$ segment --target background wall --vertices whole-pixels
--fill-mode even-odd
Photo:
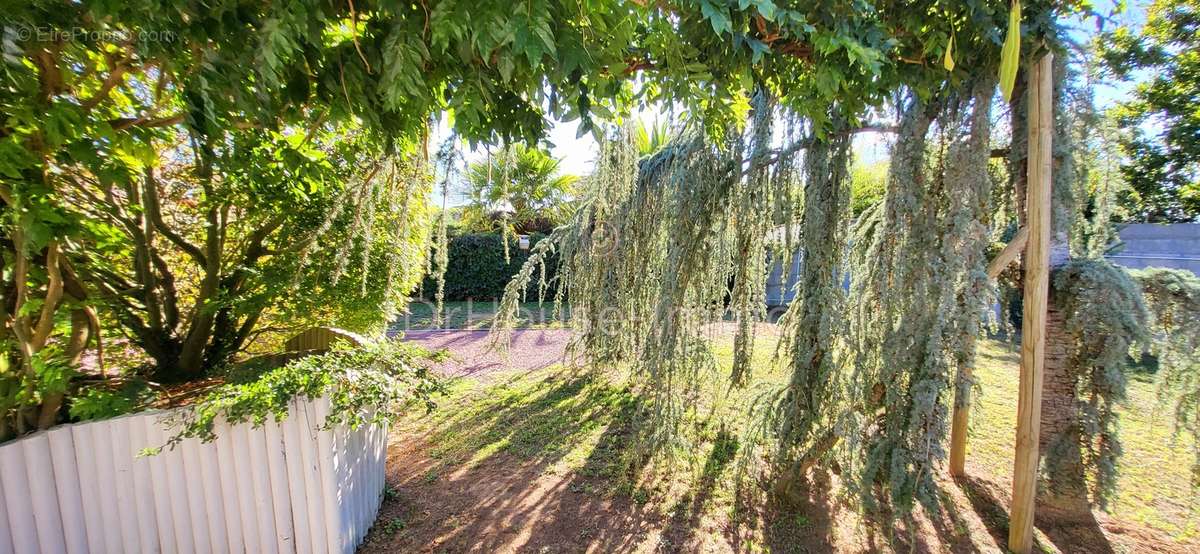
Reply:
[[[1200,275],[1200,224],[1131,224],[1120,230],[1121,246],[1106,258],[1116,264],[1131,268],[1162,267],[1188,270]]]

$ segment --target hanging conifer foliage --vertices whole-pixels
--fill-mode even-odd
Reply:
[[[991,101],[995,79],[984,79],[965,91],[946,90],[936,101],[911,101],[902,114],[886,200],[855,228],[853,254],[847,258],[850,129],[846,123],[818,135],[805,119],[789,116],[764,94],[755,95],[746,132],[727,131],[721,143],[685,129],[664,149],[639,160],[630,133],[623,131],[603,144],[595,172],[585,188],[592,192],[574,219],[536,247],[522,271],[509,285],[494,327],[502,331],[515,324],[519,299],[552,252],[560,253],[559,288],[569,300],[578,334],[574,345],[589,362],[601,365],[628,362],[649,391],[642,444],[652,449],[669,444],[715,362],[704,328],[730,314],[736,319],[731,387],[748,382],[755,321],[761,318],[767,253],[783,258],[768,242],[782,222],[785,253],[794,237],[802,260],[796,299],[780,322],[783,330],[776,357],[791,370],[788,385],[763,395],[755,411],[764,419],[757,428],[774,439],[775,490],[786,499],[809,467],[838,453],[851,469],[851,485],[870,507],[878,507],[879,494],[900,513],[907,513],[915,501],[936,505],[933,470],[943,457],[954,368],[973,363],[974,342],[990,292],[984,267],[994,197],[988,171]],[[849,293],[856,307],[845,317],[847,267],[854,280]],[[786,143],[772,150],[772,136]],[[792,191],[804,190],[798,206]]]
[[[1192,467],[1192,486],[1200,489],[1200,354],[1200,279],[1188,271],[1163,268],[1148,268],[1131,272],[1133,277],[1141,287],[1145,304],[1150,313],[1151,337],[1150,351],[1159,362],[1159,399],[1172,407],[1176,433],[1187,433],[1192,437],[1195,456]]]
[[[706,326],[722,320],[728,308],[737,320],[732,384],[744,384],[748,378],[754,322],[764,318],[767,238],[777,219],[794,220],[795,205],[790,195],[777,193],[780,187],[791,188],[791,163],[773,163],[784,158],[769,147],[776,110],[766,92],[754,95],[749,128],[744,134],[731,129],[720,142],[709,139],[702,130],[679,129],[669,145],[640,160],[632,131],[622,130],[603,143],[595,171],[582,189],[591,191],[572,221],[536,246],[521,273],[509,284],[495,326],[502,330],[514,323],[518,302],[529,281],[552,252],[559,252],[558,291],[570,299],[572,319],[579,333],[574,345],[591,363],[602,365],[628,362],[645,381],[650,396],[643,443],[650,450],[672,442],[674,428],[694,403],[701,375],[707,375],[716,362],[705,334]]]
[[[449,262],[449,242],[447,230],[447,208],[446,204],[449,193],[450,183],[458,177],[462,159],[457,136],[451,136],[440,146],[436,156],[436,164],[441,173],[441,187],[442,203],[433,240],[431,261],[427,272],[435,277],[436,284],[434,313],[432,323],[433,328],[440,328],[443,324],[443,309],[445,294],[445,277]]]
[[[1069,340],[1066,367],[1075,383],[1076,400],[1073,412],[1073,424],[1052,438],[1044,455],[1047,486],[1051,492],[1065,496],[1076,495],[1086,497],[1088,492],[1102,508],[1115,492],[1117,463],[1122,451],[1120,439],[1117,431],[1118,416],[1116,408],[1126,397],[1126,370],[1132,360],[1149,342],[1147,323],[1148,313],[1138,286],[1125,270],[1101,259],[1075,259],[1054,272],[1052,298],[1064,317],[1064,330]]]
[[[986,296],[985,253],[992,186],[986,170],[990,149],[990,107],[994,81],[977,82],[969,93],[943,92],[943,97],[928,101],[912,100],[904,110],[892,157],[887,196],[874,215],[879,221],[861,223],[855,237],[851,293],[857,305],[850,331],[855,360],[848,395],[864,403],[859,410],[849,410],[846,427],[851,443],[845,453],[851,473],[850,484],[868,509],[879,507],[877,492],[897,511],[905,514],[917,500],[931,509],[938,506],[934,470],[946,456],[944,445],[948,422],[948,398],[956,365],[973,363],[973,338],[978,332]]]
[[[768,154],[771,145],[774,114],[773,101],[766,92],[760,91],[755,96],[747,150],[750,156],[747,178],[737,180],[734,196],[736,200],[732,207],[732,225],[734,230],[733,283],[729,301],[730,310],[737,324],[734,348],[734,356],[730,379],[733,386],[742,387],[748,383],[751,371],[750,364],[754,343],[752,326],[765,318],[765,282],[761,277],[767,273],[767,252],[765,241],[774,226],[773,218],[762,217],[773,212],[772,200],[781,200],[772,196],[781,186],[773,186]]]
[[[804,198],[799,240],[802,264],[794,300],[784,318],[784,333],[787,337],[783,351],[790,363],[791,379],[777,407],[775,428],[778,435],[779,449],[777,456],[780,471],[776,491],[789,494],[794,479],[804,473],[806,466],[829,449],[835,436],[833,426],[838,414],[838,376],[841,364],[836,350],[844,333],[844,319],[840,316],[845,299],[840,277],[843,267],[844,232],[849,203],[848,175],[850,163],[850,137],[840,129],[825,140],[814,140],[804,155]]]

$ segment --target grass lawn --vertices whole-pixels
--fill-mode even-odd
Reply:
[[[843,550],[1000,551],[1004,543],[1017,381],[1017,356],[1003,344],[983,340],[977,374],[983,390],[973,414],[968,459],[969,481],[943,480],[947,513],[919,515],[916,529],[881,529],[865,524],[851,504],[827,490],[837,490],[837,476],[817,472],[809,505],[788,513],[772,512],[755,480],[759,469],[743,455],[755,447],[750,408],[762,392],[783,383],[785,372],[768,368],[773,338],[763,332],[756,353],[755,385],[726,397],[724,379],[731,357],[730,340],[716,341],[720,369],[705,377],[705,390],[682,428],[681,443],[666,457],[644,458],[632,439],[641,397],[626,375],[557,367],[517,374],[500,372],[480,379],[456,379],[434,413],[399,422],[391,438],[388,498],[364,551],[700,551],[725,552]],[[1119,493],[1109,515],[1099,514],[1092,528],[1041,525],[1037,540],[1045,551],[1089,551],[1104,545],[1114,552],[1154,549],[1184,552],[1197,546],[1197,520],[1189,510],[1189,443],[1172,440],[1168,414],[1156,412],[1152,384],[1136,381],[1130,383],[1130,401],[1122,413],[1121,435],[1125,446]]]
[[[1200,515],[1192,511],[1200,508],[1190,486],[1190,469],[1193,458],[1190,439],[1187,435],[1173,436],[1173,417],[1169,409],[1157,402],[1154,384],[1144,375],[1128,380],[1128,400],[1120,413],[1120,435],[1124,453],[1120,461],[1117,496],[1109,509],[1114,517],[1164,531],[1181,541],[1193,541],[1200,537]],[[972,411],[968,457],[978,468],[992,475],[1007,475],[1012,471],[1019,354],[1004,344],[986,340],[982,345],[977,372],[984,392]]]

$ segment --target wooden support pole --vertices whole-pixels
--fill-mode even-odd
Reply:
[[[954,477],[961,477],[965,475],[966,442],[969,420],[970,398],[970,390],[965,387],[956,388],[952,417],[951,439],[949,457],[949,474]],[[972,368],[965,365],[959,368],[960,375],[958,379],[959,383],[970,380]],[[974,338],[970,338],[971,343],[973,348]]]
[[[1028,84],[1028,177],[1026,201],[1028,238],[1025,254],[1022,336],[1012,499],[1008,547],[1016,554],[1026,554],[1032,551],[1039,456],[1039,435],[1050,267],[1052,136],[1053,132],[1052,55],[1047,52],[1030,68]]]
[[[949,474],[954,477],[965,476],[966,443],[969,424],[970,399],[971,391],[966,388],[957,388],[953,408],[949,460]],[[988,278],[994,279],[1024,251],[1028,235],[1028,228],[1022,227],[1005,247],[987,266]],[[972,372],[971,367],[960,367],[959,383],[970,380]],[[972,337],[969,347],[974,348]]]
[[[1026,243],[1028,239],[1028,229],[1022,226],[1012,239],[989,263],[986,270],[987,274],[990,279],[996,279],[1025,249]]]

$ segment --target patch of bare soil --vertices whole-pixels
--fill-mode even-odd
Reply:
[[[590,492],[584,480],[573,475],[552,475],[535,461],[501,453],[474,465],[464,465],[439,474],[432,473],[436,464],[419,437],[394,437],[388,458],[387,483],[390,488],[375,525],[359,552],[388,552],[644,552],[654,550],[654,535],[660,531],[664,518],[648,512],[629,499]]]

